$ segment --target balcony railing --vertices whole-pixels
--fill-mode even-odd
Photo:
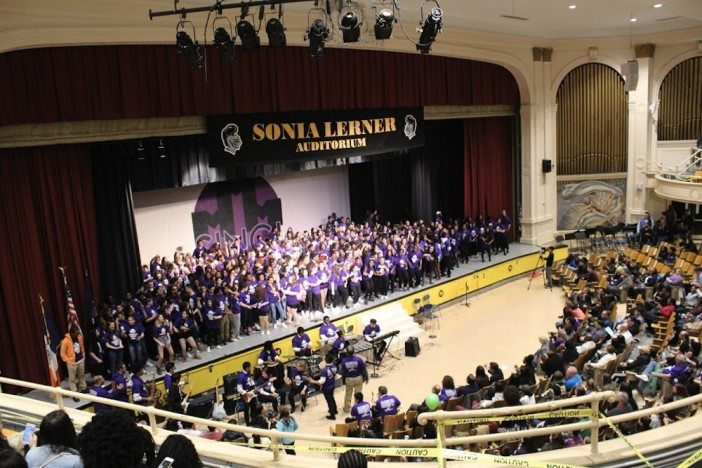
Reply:
[[[218,450],[206,450],[207,456],[223,462],[254,466],[260,466],[262,461],[277,462],[283,458],[284,451],[279,442],[281,438],[310,442],[319,447],[321,453],[330,444],[336,446],[394,448],[433,448],[428,457],[437,461],[442,468],[452,453],[470,454],[470,452],[458,452],[444,449],[471,444],[511,440],[586,429],[591,431],[590,452],[598,455],[598,430],[609,423],[599,412],[599,404],[604,401],[612,401],[616,394],[610,391],[594,393],[588,395],[532,405],[465,411],[439,411],[419,414],[417,420],[420,425],[432,421],[437,425],[437,439],[383,439],[340,437],[299,433],[282,433],[275,430],[267,430],[173,413],[151,407],[142,406],[29,382],[0,377],[0,384],[41,391],[54,397],[57,408],[64,409],[63,397],[75,397],[94,403],[100,403],[113,407],[146,414],[152,434],[159,438],[171,433],[156,424],[157,417],[265,437],[271,439],[270,452],[243,448],[234,455],[228,452],[233,446],[220,445]],[[514,432],[456,437],[446,437],[446,428],[466,420],[522,416],[526,419],[544,418],[544,413],[552,413],[550,417],[568,417],[569,413],[557,413],[563,408],[586,405],[589,410],[575,412],[586,420],[580,422],[556,425]],[[699,410],[702,405],[702,393],[695,396],[638,411],[608,418],[612,425],[693,405]],[[28,408],[37,401],[28,398],[11,396],[13,403],[18,399],[25,400]],[[198,441],[194,442],[198,451],[210,441]],[[327,465],[323,459],[319,459],[318,467]],[[75,420],[76,426],[81,427],[81,420]],[[335,466],[330,459],[327,466]]]

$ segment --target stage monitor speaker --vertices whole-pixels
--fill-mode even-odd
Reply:
[[[215,399],[214,390],[210,390],[194,398],[191,398],[188,406],[187,415],[207,419],[210,417]]]
[[[629,61],[621,65],[621,73],[625,80],[625,91],[635,91],[637,87],[638,81],[638,62],[635,60]]]
[[[542,162],[542,172],[545,173],[550,173],[552,170],[552,161],[549,159],[543,159]]]
[[[417,357],[420,353],[420,346],[418,338],[414,337],[411,337],[406,340],[405,345],[405,355],[411,357]]]

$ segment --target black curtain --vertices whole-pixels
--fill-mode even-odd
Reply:
[[[127,291],[134,291],[141,282],[140,257],[137,238],[132,195],[131,172],[128,161],[120,147],[116,145],[97,145],[92,147],[92,160],[98,242],[101,289],[104,297],[110,295],[119,298]]]
[[[361,222],[366,220],[368,211],[378,210],[382,220],[399,221],[412,218],[412,187],[410,183],[411,172],[409,155],[405,152],[373,156],[371,161],[349,165],[349,185],[351,216],[354,221]]]

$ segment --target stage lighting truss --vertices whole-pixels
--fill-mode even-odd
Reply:
[[[433,42],[435,42],[437,35],[442,32],[443,18],[443,11],[436,0],[422,0],[420,4],[420,26],[417,30],[420,34],[418,42],[415,43],[417,49],[422,54],[427,54],[430,52]],[[425,16],[425,3],[429,3],[434,5]]]
[[[375,14],[375,23],[374,28],[375,38],[378,40],[386,40],[391,38],[392,36],[394,24],[398,22],[398,16],[399,4],[397,0],[371,0],[371,7]]]
[[[327,0],[327,9],[320,8],[317,4],[308,11],[308,28],[304,36],[304,40],[309,42],[309,51],[312,58],[324,57],[324,49],[325,43],[332,39],[333,35],[333,29],[330,29],[328,25],[331,24],[330,11],[331,11],[329,1]]]
[[[215,47],[221,52],[224,63],[231,63],[236,60],[234,46],[238,36],[244,49],[250,51],[260,48],[259,33],[267,16],[265,27],[269,46],[275,48],[284,47],[287,43],[283,18],[283,5],[290,3],[312,3],[313,7],[309,11],[304,40],[309,42],[310,56],[323,57],[326,43],[334,39],[334,32],[338,28],[344,43],[352,43],[364,40],[362,28],[365,2],[361,0],[243,0],[226,4],[219,0],[209,6],[178,8],[178,0],[174,0],[174,10],[149,12],[150,19],[163,16],[181,15],[177,28],[176,43],[179,52],[186,56],[190,69],[203,69],[204,61],[200,46],[195,39],[195,29],[192,23],[186,20],[186,14],[209,12],[204,30],[208,30],[210,15],[216,12],[211,31]],[[437,0],[420,0],[420,17],[417,32],[419,36],[416,40],[409,35],[403,24],[400,0],[367,0],[375,16],[374,33],[376,41],[392,39],[394,26],[398,24],[407,40],[413,43],[421,54],[429,53],[443,27],[443,12]],[[233,27],[228,18],[222,15],[223,9],[241,9],[241,14]],[[258,21],[250,10],[259,6]],[[192,38],[184,28],[189,24],[193,31]],[[267,5],[272,13],[266,12]]]
[[[342,39],[344,43],[354,43],[359,41],[361,34],[361,26],[363,22],[362,6],[355,1],[347,0],[340,9],[338,19],[338,26],[342,33]]]
[[[176,30],[176,46],[178,53],[182,54],[186,57],[189,69],[202,69],[204,64],[199,45],[196,39],[195,29],[192,22],[181,19],[178,24]],[[192,38],[186,30],[186,25],[190,25],[192,29]]]
[[[269,46],[273,48],[281,48],[287,45],[284,23],[283,22],[283,4],[279,4],[277,12],[277,16],[270,17],[266,23],[266,32],[268,39]],[[274,3],[271,7],[271,11],[276,14],[275,6]]]

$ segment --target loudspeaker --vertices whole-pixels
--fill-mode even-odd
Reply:
[[[621,73],[625,80],[625,91],[632,91],[636,90],[638,82],[638,62],[635,60],[629,61],[621,65]]]
[[[549,159],[546,159],[542,160],[542,172],[546,173],[550,173],[552,170],[552,161]]]
[[[190,401],[186,415],[207,419],[210,417],[215,399],[214,390],[210,390],[194,398],[190,399]]]
[[[420,353],[420,346],[418,338],[414,337],[411,337],[406,340],[405,345],[405,355],[411,357],[417,357]]]
[[[224,404],[225,412],[230,415],[236,412],[236,404],[239,399],[237,389],[236,391],[237,379],[238,373],[234,373],[223,376],[223,390]]]

